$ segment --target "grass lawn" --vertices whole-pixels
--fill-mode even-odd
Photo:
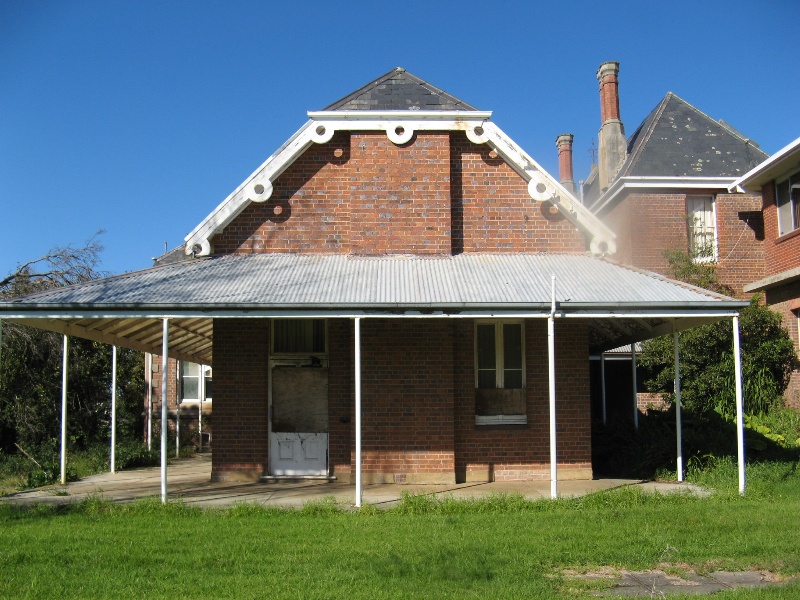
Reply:
[[[735,468],[728,463],[714,469],[719,491],[709,498],[645,495],[630,488],[569,500],[529,502],[517,497],[494,497],[478,501],[436,501],[423,497],[409,497],[395,509],[382,511],[368,507],[357,513],[344,511],[329,503],[311,505],[299,511],[268,510],[246,505],[226,510],[202,510],[175,503],[166,506],[150,501],[120,507],[97,499],[59,510],[42,506],[26,510],[0,504],[0,597],[141,597],[398,598],[402,597],[485,598],[556,598],[587,597],[604,583],[587,584],[565,575],[565,570],[584,571],[605,567],[641,570],[661,567],[669,572],[764,569],[786,576],[800,574],[800,476],[795,471],[796,463],[784,462],[750,468],[750,493],[743,499],[735,492]],[[800,583],[766,589],[725,592],[714,598],[800,598]]]

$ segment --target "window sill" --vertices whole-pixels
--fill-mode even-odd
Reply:
[[[796,237],[800,236],[800,229],[796,229],[792,231],[779,236],[775,239],[775,243],[778,244],[792,239]]]
[[[476,426],[497,425],[527,425],[527,415],[503,415],[481,416],[476,415],[475,420]]]

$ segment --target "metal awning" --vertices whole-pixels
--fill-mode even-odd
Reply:
[[[0,319],[158,354],[161,350],[161,318],[171,318],[170,356],[212,365],[213,318],[355,317],[424,318],[546,317],[550,313],[551,277],[556,276],[557,318],[590,318],[590,343],[594,352],[732,316],[747,303],[589,255],[536,254],[464,254],[453,256],[361,256],[334,254],[263,254],[222,256],[188,260],[0,302]]]

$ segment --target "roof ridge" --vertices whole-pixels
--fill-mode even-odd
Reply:
[[[624,176],[630,173],[641,157],[644,149],[652,136],[657,124],[662,116],[670,97],[674,94],[670,90],[658,104],[645,118],[640,125],[631,136],[632,139],[636,134],[648,120],[651,114],[655,116],[650,120],[644,136],[635,146],[634,152],[630,155],[627,166],[624,173],[618,173],[617,178]]]

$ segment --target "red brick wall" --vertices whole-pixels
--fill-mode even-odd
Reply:
[[[266,473],[268,466],[268,377],[269,319],[215,319],[213,344],[214,364],[214,433],[212,459],[212,480],[245,479],[254,480]]]
[[[331,475],[346,481],[350,479],[353,464],[352,451],[355,446],[354,391],[354,347],[353,334],[354,322],[349,319],[328,319],[329,367],[328,397],[329,405],[329,466]]]
[[[615,261],[664,274],[669,264],[664,256],[664,249],[688,249],[685,194],[629,194],[618,202],[606,213],[601,215],[604,221],[617,235],[617,253],[612,257]]]
[[[526,355],[527,425],[511,426],[479,426],[475,424],[475,388],[473,350],[474,323],[470,321],[458,321],[454,324],[455,408],[456,473],[458,481],[484,480],[549,479],[549,399],[547,343],[547,325],[546,320],[527,320],[525,330]],[[588,330],[585,323],[574,321],[557,321],[556,326],[556,381],[557,403],[556,414],[559,479],[574,477],[591,478],[591,441],[589,381]]]
[[[762,277],[775,275],[787,270],[800,267],[800,230],[779,237],[778,220],[774,182],[762,186],[763,212],[765,235],[765,269]],[[770,307],[782,315],[783,325],[788,329],[796,347],[800,347],[800,340],[797,324],[797,310],[800,310],[800,283],[794,282],[767,291],[766,300]],[[800,370],[795,369],[792,374],[789,386],[785,393],[786,404],[800,409]]]
[[[419,133],[407,144],[397,147],[382,133],[338,133],[329,143],[312,146],[274,182],[272,198],[263,204],[251,203],[225,230],[213,238],[215,254],[263,252],[336,252],[371,255],[384,254],[449,254],[463,251],[498,252],[546,251],[553,252],[583,252],[586,237],[548,203],[534,202],[527,193],[527,183],[501,159],[491,157],[489,146],[471,144],[463,132],[446,133]]]
[[[532,200],[527,190],[527,183],[486,145],[472,145],[463,133],[453,134],[452,149],[452,183],[454,206],[454,250],[468,252],[555,252],[576,253],[585,251],[585,236],[551,204]]]
[[[214,238],[214,249],[217,254],[260,252],[339,252],[371,255],[388,253],[441,254],[450,253],[449,134],[419,134],[407,144],[397,147],[382,133],[339,133],[327,144],[313,145],[275,181],[271,199],[263,204],[253,203],[220,234]]]
[[[763,208],[765,235],[767,241],[765,250],[766,260],[766,268],[763,277],[774,275],[789,269],[800,267],[800,229],[783,236],[779,236],[777,209],[775,202],[774,182],[763,186]]]
[[[783,325],[788,330],[796,349],[800,348],[800,339],[798,329],[798,311],[800,311],[800,280],[766,291],[766,300],[770,308],[781,314]],[[795,368],[792,373],[789,385],[784,395],[788,405],[800,409],[800,363],[796,363]]]
[[[365,481],[396,481],[401,483],[411,480],[429,483],[451,483],[455,482],[454,459],[452,323],[447,320],[367,319],[362,321],[362,471]]]
[[[689,250],[686,210],[686,194],[653,194],[628,194],[602,216],[606,223],[617,235],[618,252],[613,257],[616,261],[663,274],[668,274],[668,263],[664,255],[665,250]],[[744,297],[743,286],[762,277],[765,257],[764,240],[764,220],[760,212],[760,196],[734,194],[716,194],[716,214],[718,251],[717,272],[720,283],[729,286],[737,296]]]
[[[742,292],[745,285],[763,277],[765,265],[765,243],[764,220],[761,211],[761,197],[757,195],[725,194],[716,194],[716,210],[718,246],[717,274],[719,281],[733,289],[737,297],[745,298],[751,296]]]

